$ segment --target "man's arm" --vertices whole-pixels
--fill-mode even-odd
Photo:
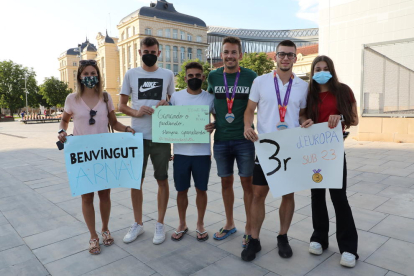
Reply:
[[[129,97],[130,96],[121,94],[120,96],[119,111],[120,111],[132,117],[141,117],[145,115],[151,115],[154,113],[154,109],[150,107],[146,106],[142,106],[139,110],[136,110],[131,108],[127,105],[128,103]]]
[[[254,118],[254,111],[256,110],[257,104],[257,103],[251,100],[249,100],[244,115],[244,134],[245,138],[254,142],[258,140],[258,137],[252,126]]]

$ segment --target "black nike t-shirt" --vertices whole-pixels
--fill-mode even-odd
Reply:
[[[167,94],[172,95],[175,90],[173,72],[167,69],[159,68],[153,72],[147,72],[142,67],[134,68],[127,71],[124,78],[120,94],[131,96],[132,104],[132,108],[138,110],[143,106],[150,106],[148,107],[156,106],[160,100],[164,99],[165,101]],[[143,133],[143,138],[150,140],[152,139],[152,120],[150,115],[144,115],[143,117],[137,118],[133,117],[131,120],[131,127],[137,132]]]

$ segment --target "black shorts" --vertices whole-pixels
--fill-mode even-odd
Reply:
[[[256,156],[255,163],[253,173],[253,185],[264,186],[268,186],[268,183],[265,177],[264,173],[258,160]]]

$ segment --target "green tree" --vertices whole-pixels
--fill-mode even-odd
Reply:
[[[36,95],[38,90],[37,84],[35,78],[36,75],[33,69],[29,69],[13,62],[11,60],[0,62],[0,102],[1,106],[9,109],[11,114],[12,114],[20,108],[25,107],[26,103],[25,84],[26,80],[26,86],[28,93],[27,97],[29,105],[34,107],[39,105],[38,104],[36,99]]]
[[[45,103],[49,106],[55,106],[60,107],[64,106],[65,100],[68,94],[72,93],[72,89],[69,89],[67,84],[53,77],[50,78],[45,78],[44,82],[40,87],[39,93],[45,101]]]
[[[274,69],[274,63],[271,58],[270,58],[263,52],[259,53],[248,53],[243,55],[243,58],[240,62],[240,66],[251,69],[252,70],[256,72],[259,76],[270,72]]]
[[[206,81],[203,82],[202,87],[203,90],[207,90],[208,85],[207,83],[207,79],[210,72],[210,66],[208,62],[203,62],[198,59],[194,59],[196,60],[188,60],[182,63],[181,70],[177,76],[176,81],[176,87],[180,89],[184,89],[187,88],[187,85],[185,81],[185,67],[188,63],[193,62],[199,62],[203,67],[204,74],[206,77]]]

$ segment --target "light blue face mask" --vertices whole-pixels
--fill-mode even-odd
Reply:
[[[315,74],[314,73],[313,80],[314,80],[319,84],[326,84],[332,77],[331,73],[328,71],[321,71]]]

